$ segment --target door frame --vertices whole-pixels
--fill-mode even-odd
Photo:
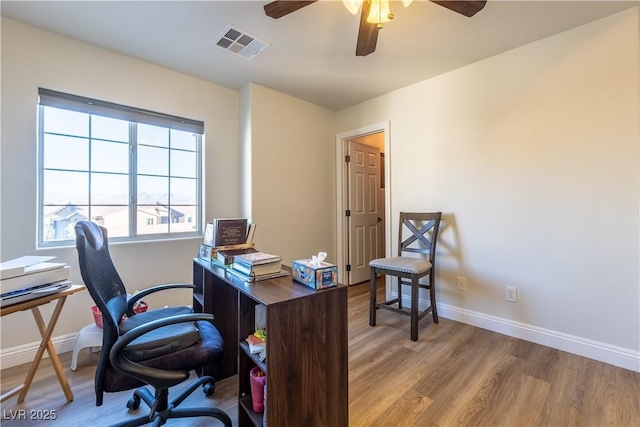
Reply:
[[[342,133],[336,135],[336,222],[337,234],[336,238],[337,248],[338,282],[342,284],[348,284],[349,277],[346,271],[348,252],[348,239],[346,238],[348,231],[345,213],[347,202],[347,194],[345,190],[348,183],[345,158],[347,151],[347,140],[380,132],[384,132],[384,140],[385,198],[385,252],[387,257],[391,252],[391,205],[390,134],[390,121],[385,121]]]

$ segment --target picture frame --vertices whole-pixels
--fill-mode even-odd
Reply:
[[[201,244],[199,249],[199,253],[198,255],[199,259],[210,261],[212,260],[212,247],[208,245],[204,244]]]

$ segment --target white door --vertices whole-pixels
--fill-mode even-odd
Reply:
[[[369,261],[382,256],[379,252],[381,235],[378,224],[382,219],[383,215],[380,211],[379,195],[380,183],[380,152],[378,148],[353,141],[348,141],[348,204],[349,256],[348,263],[350,267],[349,284],[359,283],[370,279]]]

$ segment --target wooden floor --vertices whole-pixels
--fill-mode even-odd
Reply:
[[[378,327],[368,326],[368,284],[349,288],[349,418],[351,426],[592,426],[640,426],[640,374],[581,357],[441,318],[439,325],[434,323],[429,315],[421,321],[418,343],[409,340],[409,318],[387,311],[378,311]],[[93,377],[97,355],[85,349],[80,353],[77,372],[69,371],[70,353],[60,355],[76,400],[66,403],[48,359],[44,362],[24,403],[17,405],[15,397],[2,403],[2,427],[35,425],[58,426],[103,426],[141,414],[145,406],[129,415],[125,406],[131,392],[107,394],[103,406],[95,407]],[[217,382],[216,393],[208,399],[198,390],[180,406],[214,405],[226,411],[236,425],[236,377]],[[27,368],[20,366],[1,371],[2,393],[22,382]],[[171,426],[222,425],[207,419],[168,421]],[[29,420],[38,410],[56,414],[56,419],[49,421]],[[27,419],[17,419],[22,413]]]

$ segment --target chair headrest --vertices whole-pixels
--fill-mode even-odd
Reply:
[[[92,247],[97,250],[101,249],[104,243],[104,239],[101,227],[95,223],[87,221],[81,221],[77,224],[81,226],[81,227],[87,240]]]

